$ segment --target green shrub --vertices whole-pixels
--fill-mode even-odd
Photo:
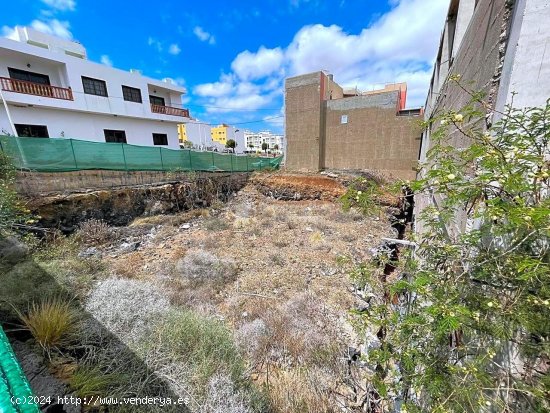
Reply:
[[[191,311],[180,311],[172,314],[167,318],[160,330],[160,336],[162,347],[168,354],[176,360],[182,361],[191,367],[193,377],[191,381],[199,391],[203,391],[206,387],[210,378],[216,373],[227,373],[237,383],[242,382],[244,371],[244,364],[235,345],[230,330],[220,321],[205,317]]]
[[[28,212],[21,203],[14,187],[15,177],[15,169],[11,161],[6,154],[0,151],[0,234],[5,233],[10,231],[13,224],[22,220]]]
[[[107,395],[112,396],[112,390],[118,387],[123,383],[128,381],[127,375],[119,373],[111,373],[103,371],[98,365],[80,365],[71,376],[69,380],[69,385],[75,393],[77,397],[86,398],[97,396],[107,397]]]

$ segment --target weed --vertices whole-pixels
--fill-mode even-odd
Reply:
[[[111,229],[106,222],[96,219],[90,219],[80,224],[78,232],[78,238],[86,245],[99,245],[103,244],[108,241],[111,237],[112,232]]]
[[[38,302],[33,302],[27,313],[20,315],[21,320],[45,352],[49,353],[52,349],[60,347],[70,342],[77,323],[79,319],[78,314],[69,301],[59,296],[46,298]]]
[[[282,266],[281,267],[285,265],[285,260],[281,255],[273,254],[269,256],[269,258],[271,263],[278,266]]]
[[[150,333],[158,319],[169,311],[170,306],[167,298],[151,283],[124,279],[110,278],[100,283],[93,289],[86,302],[85,307],[95,319],[102,323],[105,327],[118,336],[126,343],[132,344],[141,341]]]
[[[128,379],[125,375],[118,373],[110,373],[104,372],[99,366],[83,365],[78,367],[69,379],[69,385],[74,391],[77,397],[86,398],[111,394],[111,390]]]
[[[187,284],[191,286],[195,286],[207,283],[210,284],[215,284],[220,287],[229,282],[233,281],[237,274],[237,266],[233,261],[221,259],[206,251],[200,250],[190,250],[176,265],[176,270],[182,280]]]
[[[210,231],[221,231],[225,230],[229,228],[229,225],[226,220],[217,217],[213,217],[206,220],[205,221],[205,228]]]
[[[175,360],[185,361],[191,367],[192,373],[191,380],[195,388],[203,392],[212,376],[217,373],[226,372],[235,383],[242,380],[244,372],[244,364],[233,341],[231,333],[221,321],[205,317],[191,311],[179,311],[171,314],[162,325],[159,332],[162,351],[166,352]]]

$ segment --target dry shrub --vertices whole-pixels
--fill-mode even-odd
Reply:
[[[40,300],[39,302],[33,302],[26,315],[20,314],[20,317],[25,326],[31,333],[35,339],[46,352],[64,345],[70,342],[76,327],[79,319],[78,313],[67,299],[59,296],[54,296]]]
[[[330,397],[331,393],[330,378],[323,372],[316,369],[312,370],[306,369],[294,369],[289,371],[280,371],[269,377],[269,394],[272,407],[274,411],[281,413],[329,413],[339,411],[334,408]]]
[[[269,336],[270,333],[267,325],[261,318],[257,318],[252,321],[244,323],[235,331],[234,335],[236,343],[243,353],[246,354],[249,360],[259,361],[266,352],[266,347],[268,346]]]
[[[336,362],[339,344],[337,338],[336,329],[329,320],[326,308],[319,303],[319,299],[311,293],[302,293],[285,302],[276,309],[267,314],[266,320],[271,336],[271,357],[285,364],[293,363],[314,365],[315,364],[324,365],[328,362]]]
[[[147,336],[158,320],[170,310],[170,305],[168,300],[162,292],[158,290],[154,284],[148,282],[111,278],[97,284],[91,292],[86,302],[85,308],[92,316],[126,343],[137,343]]]
[[[78,232],[78,236],[81,241],[86,245],[100,245],[106,243],[111,237],[112,232],[111,229],[106,222],[96,219],[90,219],[80,224]]]
[[[133,252],[119,257],[113,262],[112,267],[116,274],[125,278],[139,278],[140,273],[145,261],[141,253],[137,252]]]
[[[234,261],[226,259],[221,259],[206,251],[200,250],[189,250],[185,256],[176,263],[176,273],[180,280],[187,286],[198,286],[206,284],[220,288],[227,283],[235,280],[237,273],[237,267]]]
[[[221,231],[225,230],[229,228],[229,223],[228,225],[227,220],[217,217],[212,217],[205,220],[205,228],[210,231]]]
[[[208,383],[208,389],[206,398],[202,412],[207,413],[252,413],[253,411],[249,406],[248,396],[237,390],[235,385],[229,376],[218,373],[211,377]]]

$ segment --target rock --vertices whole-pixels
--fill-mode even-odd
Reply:
[[[121,244],[119,248],[119,252],[121,252],[126,253],[135,251],[139,246],[140,244],[140,242],[125,242]]]
[[[181,230],[185,230],[190,229],[191,225],[188,223],[184,223],[186,224],[182,224],[179,228]]]
[[[313,228],[309,227],[307,227],[306,226],[305,231],[309,232],[313,232],[314,231]]]
[[[28,247],[14,237],[9,237],[0,239],[0,263],[12,265],[16,264],[21,261],[25,259],[29,251]]]
[[[78,255],[79,258],[87,258],[92,257],[98,255],[100,255],[100,253],[96,247],[90,247],[85,250],[80,252]]]

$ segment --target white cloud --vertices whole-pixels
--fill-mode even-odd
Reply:
[[[70,31],[70,25],[68,21],[60,21],[56,19],[52,19],[47,21],[35,20],[31,22],[30,26],[36,30],[47,34],[54,35],[58,37],[70,40],[74,37]]]
[[[333,73],[336,81],[344,87],[357,87],[363,90],[383,87],[387,83],[406,81],[408,85],[408,107],[423,106],[431,76],[433,64],[448,5],[448,0],[391,0],[392,9],[358,33],[347,33],[337,25],[325,26],[320,24],[305,26],[297,32],[292,41],[285,49],[260,47],[257,52],[243,51],[236,56],[231,65],[232,73],[222,75],[219,81],[196,86],[194,90],[195,94],[209,99],[208,103],[213,106],[241,109],[264,108],[282,95],[282,86],[284,77],[323,70]]]
[[[204,42],[207,42],[212,45],[215,44],[216,40],[215,41],[215,36],[210,33],[206,31],[201,27],[200,26],[196,26],[193,30],[193,32],[198,39]]]
[[[12,27],[11,27],[4,25],[1,29],[1,35],[4,37],[15,39],[15,29]]]
[[[41,0],[42,2],[51,7],[57,10],[62,11],[74,11],[76,7],[76,1],[74,0]]]
[[[199,85],[194,88],[194,93],[199,96],[204,97],[219,97],[224,96],[230,94],[233,88],[233,80],[232,76],[228,75],[221,75],[220,81],[216,82],[203,84]]]
[[[162,52],[163,48],[162,43],[158,40],[152,37],[149,37],[147,42],[149,46],[151,46],[157,49],[157,51]]]
[[[235,74],[240,78],[244,80],[252,80],[261,78],[272,74],[280,69],[284,58],[284,54],[281,48],[268,49],[263,46],[262,45],[256,53],[252,53],[247,50],[240,53],[232,62],[231,67]]]
[[[102,55],[100,58],[100,62],[105,65],[109,66],[113,66],[113,62],[112,61],[108,55]]]
[[[181,51],[180,47],[175,43],[174,43],[169,46],[168,52],[173,55],[178,55]]]

